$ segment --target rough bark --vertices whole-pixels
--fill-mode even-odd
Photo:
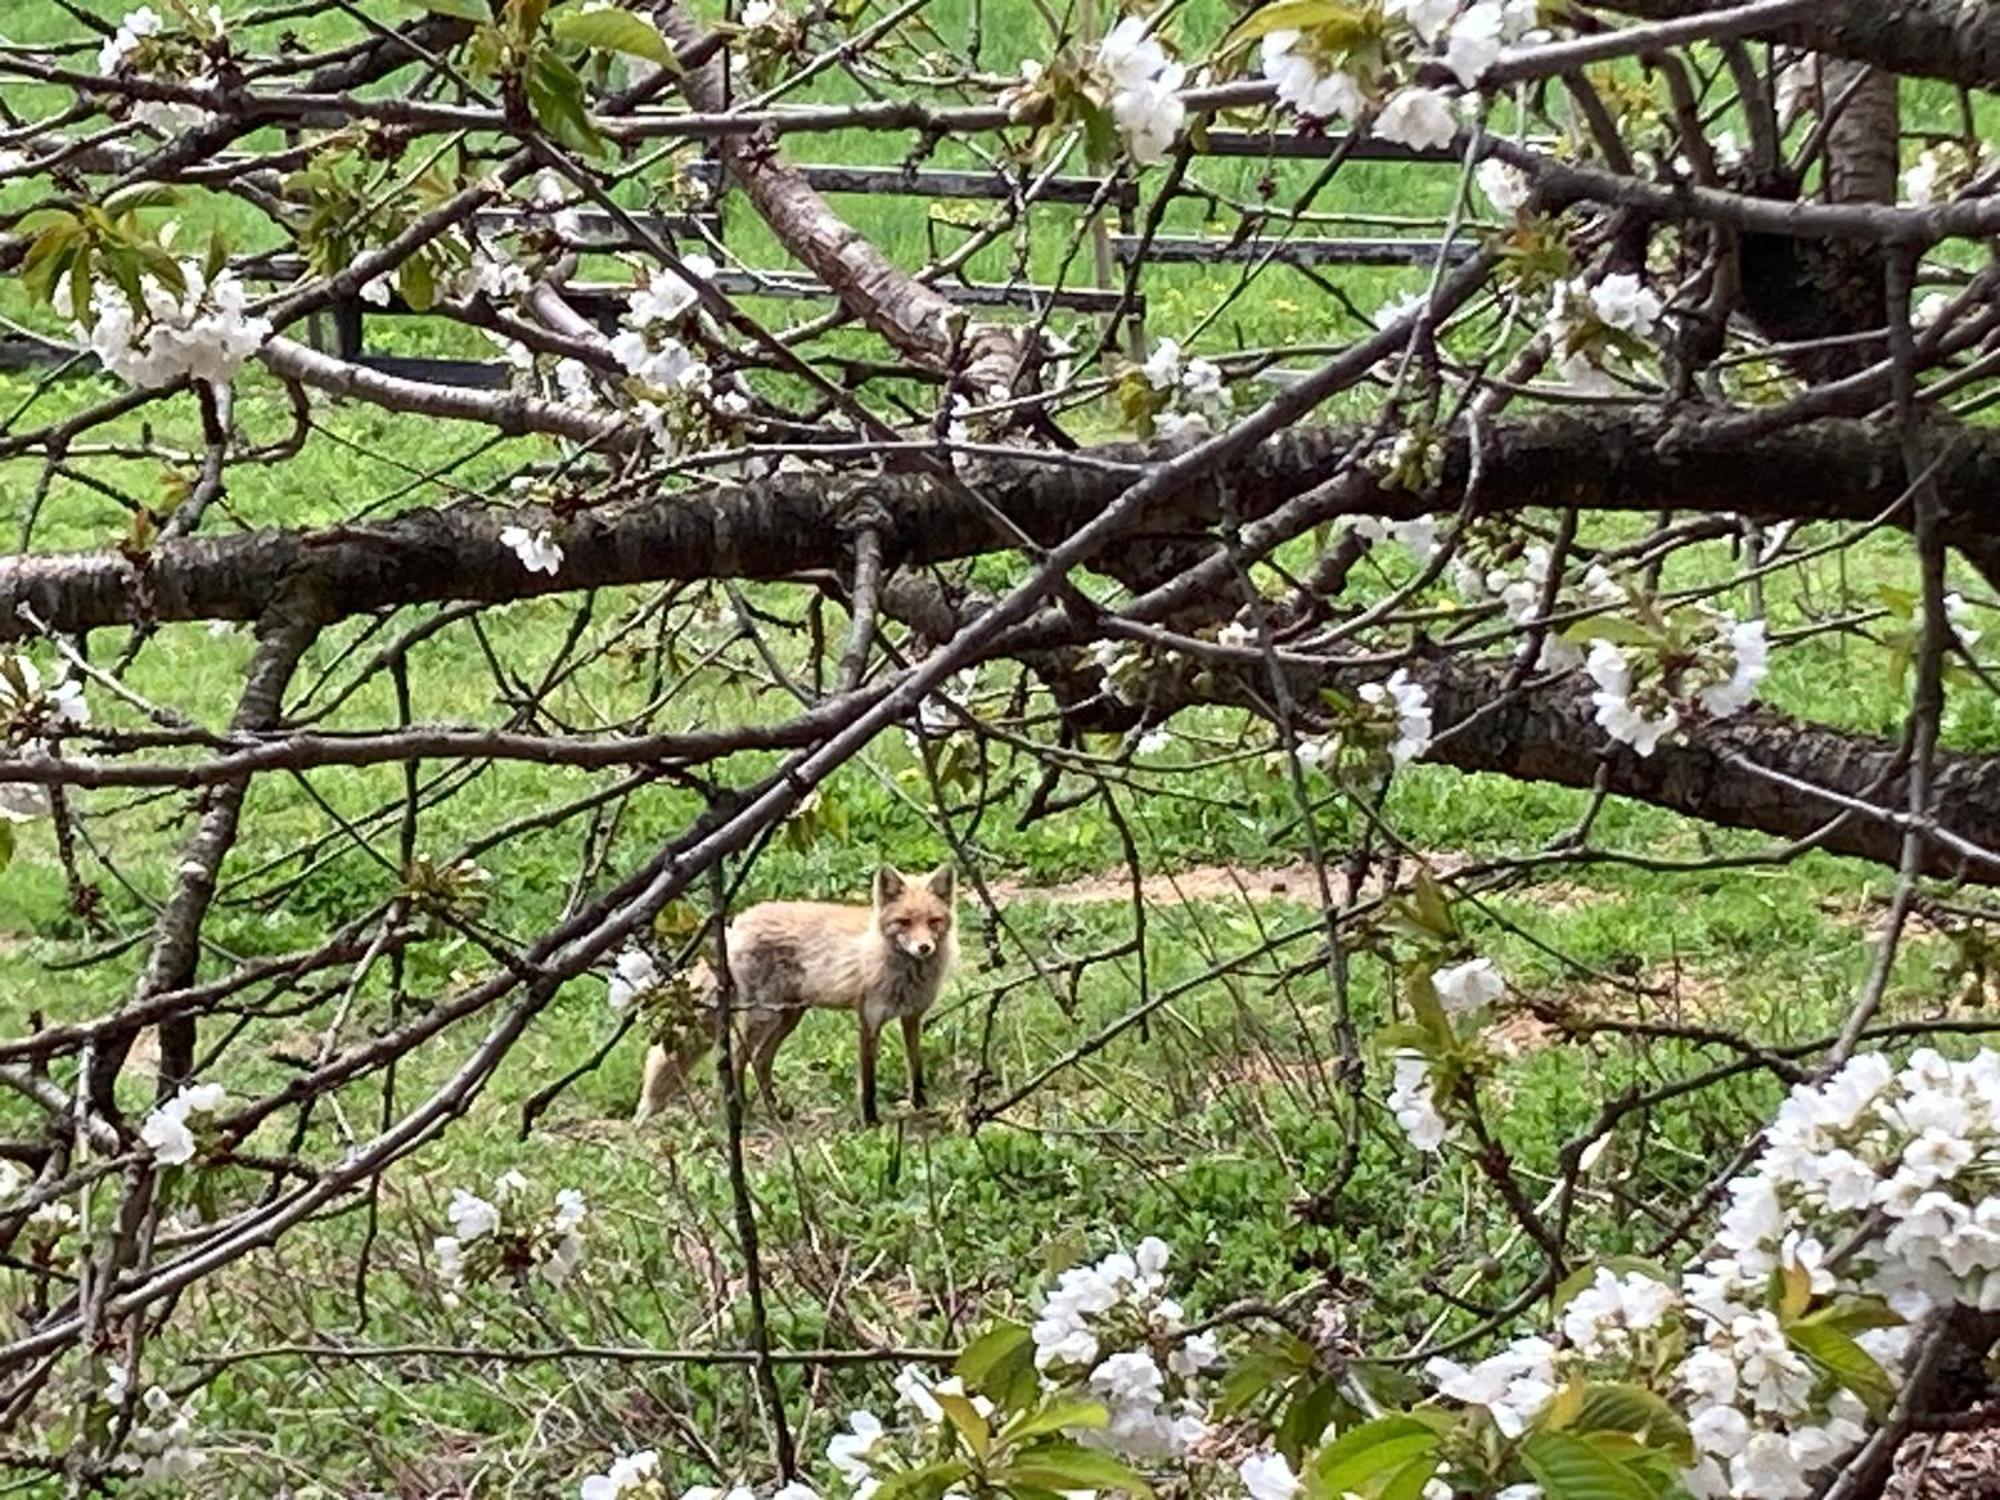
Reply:
[[[1963,0],[1826,0],[1805,19],[1774,32],[1774,39],[1836,56],[1857,59],[1895,73],[1943,79],[1975,87],[2000,87],[2000,6]],[[1654,21],[1696,16],[1732,8],[1739,0],[1597,0],[1596,8]]]
[[[153,941],[134,996],[134,1004],[193,985],[200,962],[202,927],[213,901],[223,863],[235,841],[250,778],[245,775],[209,788],[202,794],[199,820],[181,853],[172,894],[155,923]],[[306,590],[281,595],[260,623],[260,638],[231,727],[237,733],[268,731],[280,723],[283,696],[299,663],[319,633],[324,609]],[[164,1020],[160,1028],[158,1091],[162,1100],[191,1080],[196,1059],[197,1021],[192,1012]],[[137,1032],[136,1028],[107,1035],[94,1055],[86,1092],[94,1112],[110,1118],[118,1116],[113,1088]]]
[[[827,566],[851,545],[850,503],[861,490],[885,507],[884,556],[895,564],[949,561],[1009,547],[1007,524],[1046,544],[1089,522],[1130,480],[1133,470],[1023,459],[992,463],[970,477],[977,495],[920,475],[862,476],[850,482],[818,475],[779,475],[750,486],[721,484],[582,514],[563,531],[564,565],[553,575],[526,572],[498,533],[520,515],[475,505],[413,512],[378,524],[173,540],[140,561],[112,552],[0,558],[0,641],[29,633],[18,611],[24,604],[56,631],[73,632],[120,624],[256,618],[291,576],[315,572],[338,616],[451,599],[496,602],[598,586],[719,578],[773,579]],[[1905,488],[1896,433],[1861,420],[1825,419],[1744,443],[1715,426],[1636,423],[1616,417],[1551,413],[1502,426],[1487,433],[1477,504],[1482,513],[1565,506],[1630,512],[1727,511],[1758,520],[1871,520],[1894,506]],[[1331,476],[1357,437],[1348,427],[1292,428],[1258,447],[1226,477],[1190,486],[1152,506],[1126,533],[1134,545],[1154,545],[1214,526],[1222,514],[1221,482],[1246,521]],[[1947,541],[1981,566],[1993,566],[2000,543],[2000,432],[1942,428],[1937,476]],[[1422,496],[1350,475],[1342,512],[1399,516],[1458,507],[1471,466],[1464,434],[1450,442],[1440,489]],[[1138,465],[1172,450],[1120,443],[1089,450],[1088,458]]]
[[[1746,234],[1739,241],[1745,309],[1761,333],[1781,343],[1849,339],[1792,353],[1788,361],[1808,381],[1820,383],[1848,376],[1885,358],[1887,344],[1881,339],[1851,340],[1854,335],[1883,329],[1886,319],[1884,254],[1879,247],[1862,240],[1814,240],[1782,235]],[[1824,146],[1823,197],[1836,205],[1894,203],[1899,177],[1899,80],[1894,74],[1849,60],[1827,59],[1821,71],[1821,92],[1831,117]],[[1794,176],[1774,185],[1778,196],[1796,196],[1800,185]]]
[[[772,137],[728,135],[719,138],[718,149],[727,172],[785,248],[840,300],[843,307],[906,356],[931,370],[960,375],[978,400],[1005,396],[1021,376],[1021,342],[1015,333],[1002,327],[965,323],[960,335],[961,315],[948,299],[897,265],[834,211],[802,175],[783,160]],[[681,88],[694,110],[722,114],[729,104],[721,60],[687,70]],[[662,28],[685,53],[702,35],[700,23],[679,7],[668,7],[660,15]]]

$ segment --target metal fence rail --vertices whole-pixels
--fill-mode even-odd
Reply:
[[[1154,264],[1270,264],[1301,269],[1419,266],[1462,259],[1472,247],[1419,236],[1339,236],[1303,233],[1290,224],[1278,236],[1135,233],[1143,192],[1126,174],[1036,177],[1021,171],[810,164],[797,168],[814,190],[830,194],[1026,206],[1059,205],[1113,218],[1115,233],[1097,219],[1095,285],[1047,285],[1015,280],[994,283],[944,276],[934,283],[939,293],[962,307],[1015,310],[1032,317],[1055,311],[1125,320],[1135,352],[1142,345],[1147,303],[1141,285],[1145,268]],[[393,295],[385,306],[351,299],[331,309],[331,338],[314,336],[330,352],[368,368],[433,383],[482,388],[507,386],[512,372],[504,362],[370,353],[366,334],[371,319],[415,317],[415,311]],[[1339,153],[1347,160],[1422,166],[1457,165],[1455,153],[1291,131],[1210,131],[1198,138],[1199,155],[1225,159],[1324,159]],[[723,246],[724,209],[730,197],[718,161],[708,158],[688,165],[687,174],[714,193],[712,204],[681,214],[631,214],[648,235],[693,248]],[[17,330],[0,337],[0,372],[53,371],[65,378],[100,373],[90,352]],[[831,301],[820,282],[798,271],[732,266],[719,269],[713,283],[731,296]],[[563,296],[580,313],[607,330],[618,325],[631,289],[613,282],[572,282]],[[607,212],[578,208],[570,218],[577,248],[598,253],[638,248],[630,231]],[[306,273],[298,256],[248,257],[238,268],[247,280],[290,286]],[[473,222],[481,235],[506,235],[537,221],[520,209],[481,212]],[[1200,200],[1206,194],[1185,186],[1178,196]]]

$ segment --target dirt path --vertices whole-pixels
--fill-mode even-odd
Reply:
[[[1304,860],[1269,868],[1217,864],[1200,866],[1173,873],[1144,876],[1141,887],[1147,906],[1239,899],[1319,904],[1319,882],[1313,866]],[[1129,871],[1115,869],[1052,885],[1039,885],[1016,879],[991,880],[987,884],[998,903],[1041,902],[1058,905],[1129,903],[1133,895]],[[1437,875],[1448,876],[1470,862],[1464,855],[1434,854],[1427,856],[1428,867]],[[1345,874],[1335,865],[1327,870],[1333,898],[1337,902],[1346,898]],[[1363,888],[1372,892],[1380,889],[1379,865]],[[1413,860],[1402,861],[1401,880],[1406,884],[1415,867]]]

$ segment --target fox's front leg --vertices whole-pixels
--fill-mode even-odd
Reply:
[[[900,1017],[909,1083],[909,1099],[913,1108],[923,1108],[926,1104],[921,1041],[922,1016],[918,1014],[907,1014]]]
[[[860,1014],[859,1064],[859,1084],[862,1119],[866,1125],[879,1124],[876,1101],[876,1064],[879,1041],[880,1023],[872,1018],[863,1010]]]

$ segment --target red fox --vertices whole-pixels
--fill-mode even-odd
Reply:
[[[892,1018],[901,1022],[912,1105],[925,1104],[920,1037],[922,1018],[936,999],[957,958],[953,870],[947,865],[917,880],[886,864],[875,873],[872,906],[777,901],[747,908],[727,928],[726,942],[736,1011],[742,1020],[733,1060],[740,1088],[743,1068],[750,1067],[768,1108],[779,1113],[770,1075],[776,1051],[810,1007],[854,1010],[859,1018],[859,1087],[863,1121],[876,1124],[875,1071],[880,1030]],[[635,1123],[652,1118],[682,1085],[688,1069],[705,1049],[698,1039],[676,1053],[656,1044],[649,1050]],[[695,974],[697,993],[710,1007],[717,989],[713,973],[704,963]]]

